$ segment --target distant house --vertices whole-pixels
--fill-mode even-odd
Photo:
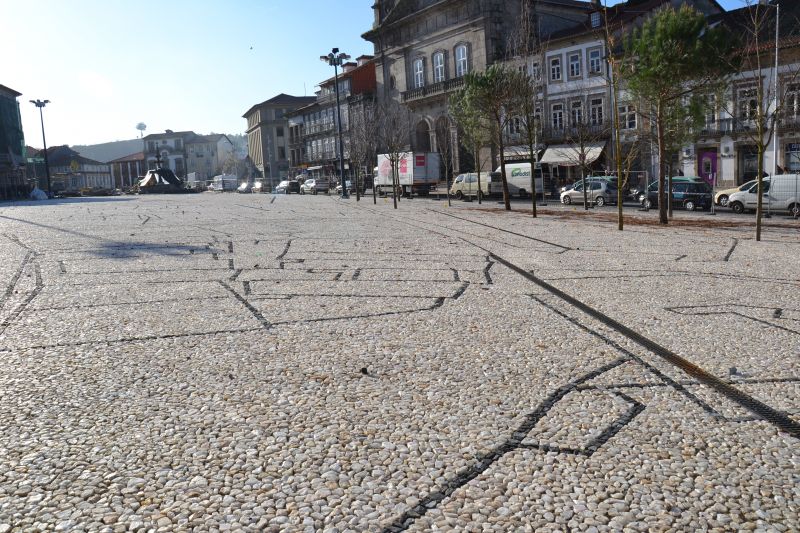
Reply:
[[[156,169],[156,164],[157,156],[159,156],[163,167],[171,169],[179,178],[185,178],[187,171],[187,160],[186,143],[198,136],[192,131],[175,132],[171,130],[166,130],[165,133],[147,135],[142,139],[144,152],[148,169]]]
[[[86,188],[114,188],[114,181],[111,172],[111,165],[90,159],[82,156],[76,151],[66,146],[49,147],[47,152],[54,191],[62,190],[75,191]],[[47,178],[39,176],[40,187],[46,190],[46,183],[41,182]]]
[[[303,97],[293,96],[281,93],[275,97],[253,106],[244,113],[243,118],[247,119],[248,152],[250,157],[258,170],[263,174],[268,186],[272,188],[289,175],[289,139],[287,113],[295,109],[316,102],[316,97]]]
[[[222,173],[222,166],[233,154],[234,146],[230,139],[225,134],[212,134],[208,135],[197,135],[186,142],[187,164],[187,173],[195,173],[195,179],[199,181],[206,181],[218,174]]]
[[[0,199],[5,199],[17,197],[27,194],[27,187],[25,183],[23,169],[25,162],[25,144],[20,115],[18,98],[21,93],[0,84]]]
[[[141,176],[145,175],[148,170],[144,152],[138,152],[119,158],[115,159],[109,162],[114,180],[115,187],[120,189],[134,186]]]

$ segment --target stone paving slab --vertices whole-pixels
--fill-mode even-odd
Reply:
[[[760,244],[746,228],[628,226],[623,233],[600,219],[504,212],[491,206],[418,199],[400,202],[342,201],[333,197],[209,194],[0,205],[0,531],[478,531],[648,531],[731,530],[792,531],[800,528],[800,432],[800,304],[800,226],[768,227]],[[690,371],[613,325],[615,320],[697,367]],[[755,411],[748,399],[760,401],[767,411]]]

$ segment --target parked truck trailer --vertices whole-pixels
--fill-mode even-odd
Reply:
[[[436,187],[440,179],[440,157],[438,153],[428,152],[404,152],[399,154],[398,168],[399,184],[402,194],[428,194],[430,190]],[[374,171],[374,185],[378,194],[384,194],[392,192],[393,188],[392,169],[391,161],[388,154],[378,154],[378,165]]]

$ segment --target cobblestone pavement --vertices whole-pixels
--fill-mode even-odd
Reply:
[[[800,526],[800,233],[793,227],[769,228],[762,243],[752,241],[752,229],[671,228],[631,225],[620,234],[613,223],[499,212],[429,200],[360,202],[317,196],[209,194],[115,198],[0,206],[0,531],[124,531],[672,531],[727,530],[796,531]]]

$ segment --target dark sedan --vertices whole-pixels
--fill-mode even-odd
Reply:
[[[688,211],[692,211],[698,208],[706,209],[710,208],[712,200],[712,189],[710,185],[704,181],[700,182],[690,181],[692,182],[683,182],[673,183],[672,190],[672,203],[673,207],[682,207]],[[658,204],[658,191],[650,189],[647,197],[641,196],[640,200],[645,207],[656,207]]]

